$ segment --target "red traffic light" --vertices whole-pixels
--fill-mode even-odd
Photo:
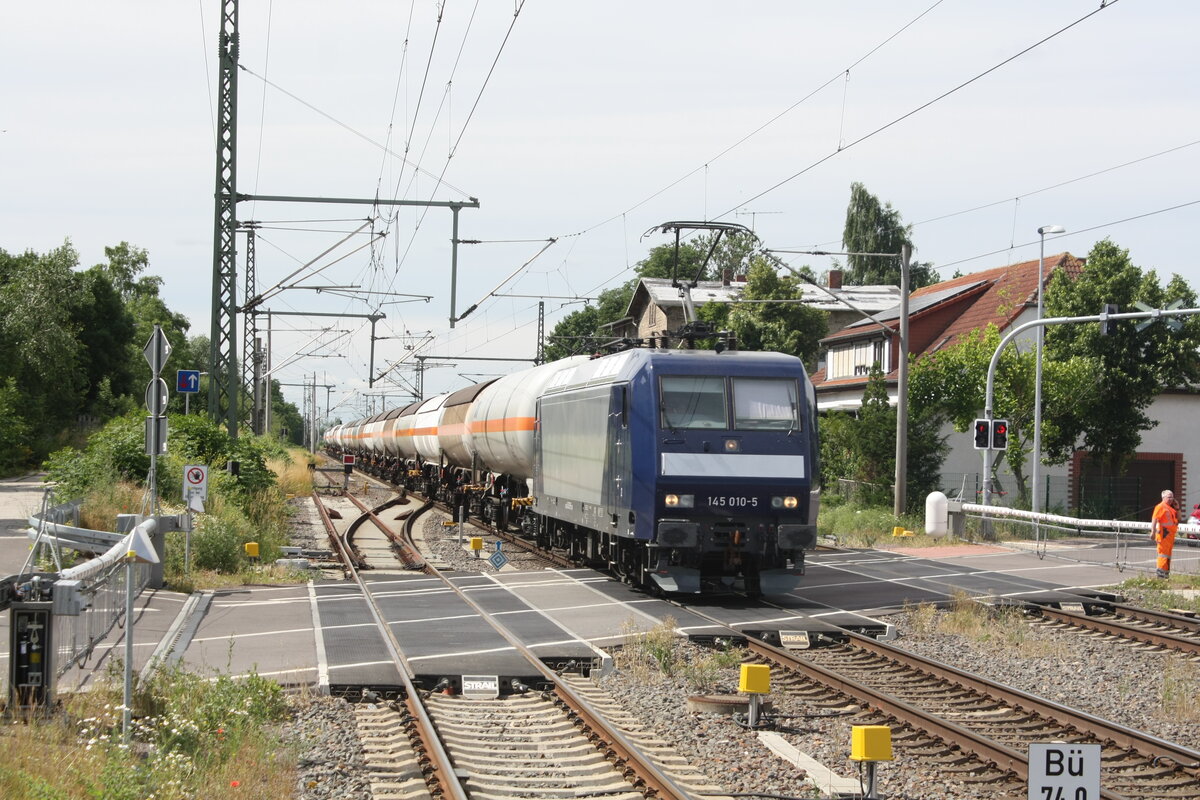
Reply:
[[[974,445],[975,449],[988,449],[990,440],[990,424],[988,419],[976,419],[974,425]]]
[[[1003,450],[1007,448],[1008,425],[1006,420],[993,420],[991,430],[991,447],[994,449]]]

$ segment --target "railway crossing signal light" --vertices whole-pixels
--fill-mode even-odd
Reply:
[[[1007,448],[1008,428],[1007,420],[992,420],[991,431],[991,448],[999,450],[1003,450]]]
[[[1008,421],[999,419],[992,420],[984,419],[976,419],[974,423],[974,448],[980,450],[995,449],[1006,450],[1008,434]]]
[[[990,427],[989,420],[985,419],[976,419],[974,423],[974,449],[988,449],[990,441]]]

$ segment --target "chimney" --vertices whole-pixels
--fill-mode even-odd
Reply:
[[[726,269],[722,271],[722,285],[727,287],[731,285],[730,284],[732,274],[731,270]]]
[[[827,272],[827,288],[832,289],[841,289],[842,287],[843,274],[842,270],[832,269]]]

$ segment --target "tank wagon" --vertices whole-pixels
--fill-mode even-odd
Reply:
[[[325,439],[332,452],[356,454],[362,468],[394,483],[449,503],[496,526],[518,529],[544,547],[562,548],[580,562],[605,567],[626,581],[655,591],[694,593],[738,589],[754,594],[784,592],[794,587],[803,573],[804,551],[816,547],[818,451],[814,389],[799,359],[776,353],[649,349],[635,349],[593,358],[578,356],[539,366],[331,429]]]

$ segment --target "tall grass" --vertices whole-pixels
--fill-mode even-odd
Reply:
[[[818,535],[825,537],[832,537],[840,547],[926,547],[935,545],[964,544],[961,540],[947,538],[936,539],[923,534],[925,522],[922,515],[906,514],[896,517],[890,508],[878,506],[866,506],[834,500],[822,503],[818,519]],[[892,530],[897,527],[914,532],[914,536],[894,537]]]
[[[212,680],[174,668],[157,673],[147,684],[137,687],[133,712],[135,720],[128,743],[122,735],[121,689],[114,673],[94,691],[68,696],[60,714],[47,718],[31,717],[0,729],[0,797],[64,800],[103,798],[107,800],[177,800],[239,796],[282,800],[294,796],[294,754],[282,738],[278,726],[289,714],[280,685],[256,675],[236,680],[225,674]]]
[[[659,683],[675,679],[681,680],[692,691],[710,691],[715,687],[746,659],[747,652],[741,647],[725,647],[697,656],[694,650],[685,646],[685,639],[675,634],[677,623],[670,615],[650,630],[639,630],[633,620],[626,620],[622,626],[623,643],[613,658],[618,669],[626,672],[641,683]]]
[[[963,591],[955,592],[950,609],[940,612],[931,604],[925,603],[905,608],[909,622],[917,633],[929,634],[940,633],[960,636],[983,647],[1001,650],[1026,658],[1061,657],[1064,653],[1063,645],[1038,638],[1031,629],[1027,618],[1019,608],[1011,606],[992,607],[978,601]]]

